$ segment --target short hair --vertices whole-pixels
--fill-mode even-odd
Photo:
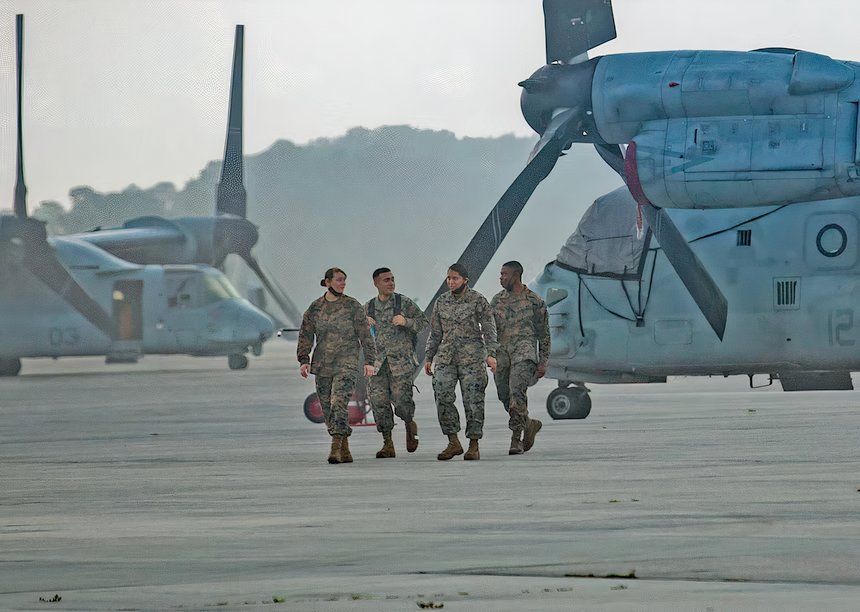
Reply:
[[[372,277],[374,280],[380,275],[384,273],[391,272],[391,270],[387,267],[380,267],[373,271]]]
[[[453,271],[457,273],[464,278],[468,280],[469,276],[466,267],[462,264],[458,262],[450,265],[448,269]]]
[[[502,266],[510,269],[516,272],[521,279],[524,272],[524,268],[520,262],[513,260],[505,263]]]
[[[326,280],[330,281],[334,279],[335,274],[339,273],[343,274],[346,279],[347,275],[341,268],[337,267],[332,267],[325,271],[324,278],[320,282],[320,286],[325,287],[326,285]]]

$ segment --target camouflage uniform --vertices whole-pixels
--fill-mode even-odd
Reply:
[[[427,340],[426,359],[433,364],[433,387],[436,400],[439,422],[443,433],[448,435],[460,432],[460,418],[454,403],[456,398],[455,387],[459,380],[467,423],[466,434],[468,438],[476,440],[481,438],[484,418],[484,394],[488,380],[485,361],[488,356],[495,357],[497,348],[495,323],[489,304],[481,294],[467,287],[462,294],[445,293],[436,300],[431,317],[431,333]]]
[[[413,421],[415,407],[413,396],[413,384],[418,362],[413,342],[415,337],[428,323],[424,313],[407,297],[401,296],[401,315],[407,320],[404,326],[393,325],[395,296],[392,295],[384,302],[375,297],[364,306],[369,316],[372,307],[376,324],[373,330],[377,353],[375,364],[376,374],[368,380],[368,390],[378,431],[389,432],[393,430],[395,414],[405,422]],[[395,408],[392,413],[392,402]]]
[[[352,433],[348,421],[348,403],[353,392],[359,367],[360,351],[364,351],[365,365],[372,365],[375,359],[375,347],[362,305],[353,298],[345,295],[334,301],[329,301],[323,296],[313,302],[304,314],[297,344],[297,356],[300,364],[310,363],[310,372],[315,375],[315,385],[322,407],[329,435],[348,436]],[[308,359],[313,346],[313,358]]]
[[[529,421],[527,405],[527,389],[533,380],[538,363],[546,366],[550,351],[550,335],[546,305],[538,295],[524,286],[521,293],[504,290],[492,297],[491,306],[498,332],[499,346],[495,379],[499,399],[509,411],[509,428],[515,432],[522,431]]]

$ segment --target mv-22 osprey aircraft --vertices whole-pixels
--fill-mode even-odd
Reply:
[[[299,315],[287,296],[265,275],[251,251],[258,238],[257,228],[245,218],[246,196],[242,180],[242,68],[243,26],[236,28],[227,140],[216,206],[216,216],[169,219],[146,217],[127,222],[122,228],[47,238],[45,224],[28,216],[23,169],[21,101],[23,33],[23,16],[16,19],[18,138],[14,215],[0,216],[0,377],[19,374],[22,358],[105,355],[108,361],[134,361],[143,354],[227,355],[231,370],[248,367],[247,351],[259,354],[263,343],[275,332],[272,318],[241,297],[219,269],[228,254],[238,254],[261,279],[288,318],[295,321]]]
[[[595,201],[555,261],[549,263],[532,286],[548,302],[553,350],[547,375],[560,383],[547,399],[548,412],[555,418],[586,418],[592,406],[585,383],[654,383],[675,375],[749,375],[763,375],[780,380],[784,391],[852,389],[850,372],[860,370],[854,309],[860,295],[860,120],[860,65],[794,49],[770,48],[748,52],[682,51],[631,53],[589,58],[587,51],[616,37],[611,0],[544,0],[547,64],[520,83],[522,115],[540,137],[528,163],[491,212],[460,259],[474,275],[483,271],[538,184],[549,174],[564,151],[575,143],[590,143],[627,185]]]

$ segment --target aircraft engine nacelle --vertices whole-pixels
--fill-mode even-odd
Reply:
[[[592,105],[595,125],[602,140],[617,144],[629,143],[626,166],[631,192],[638,181],[646,200],[659,207],[680,208],[744,207],[821,200],[860,194],[860,135],[858,131],[858,105],[860,82],[855,82],[856,64],[837,61],[817,53],[783,51],[757,52],[685,51],[612,55],[599,58],[592,82]]]

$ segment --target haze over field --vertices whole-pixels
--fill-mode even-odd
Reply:
[[[441,281],[447,265],[455,261],[499,197],[522,169],[535,140],[528,138],[457,138],[451,132],[422,130],[400,125],[374,129],[354,128],[341,138],[315,140],[302,147],[281,139],[259,154],[246,156],[245,167],[249,218],[260,226],[261,239],[256,251],[262,261],[301,306],[319,293],[318,281],[326,267],[338,264],[350,274],[349,293],[361,298],[371,295],[370,271],[384,264],[395,269],[399,289],[425,304]],[[584,211],[596,197],[621,183],[590,147],[580,147],[562,159],[557,170],[536,191],[477,288],[489,293],[496,291],[496,267],[514,257],[524,264],[531,278],[556,254]],[[150,214],[174,216],[213,215],[220,160],[209,162],[198,177],[179,187],[164,182],[145,190],[132,186],[120,192],[102,193],[85,186],[70,189],[71,210],[67,211],[57,203],[45,203],[33,213],[47,221],[53,233],[69,233],[118,225],[131,218]],[[577,179],[580,175],[591,177],[587,183]]]

